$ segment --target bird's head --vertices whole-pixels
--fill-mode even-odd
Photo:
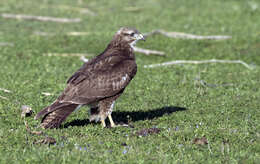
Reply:
[[[136,42],[140,40],[144,40],[145,42],[145,39],[143,35],[137,30],[135,28],[124,27],[120,28],[114,36],[114,40],[116,38],[121,40],[119,41],[129,44],[132,48],[136,43]]]

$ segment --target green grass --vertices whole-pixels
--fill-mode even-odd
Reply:
[[[81,4],[76,1],[45,0],[47,1],[33,0],[22,1],[16,0],[0,0],[0,13],[10,13],[75,18],[82,18],[82,23],[65,24],[0,18],[0,42],[12,42],[14,46],[0,46],[0,88],[5,88],[13,92],[8,94],[0,90],[0,95],[8,98],[8,100],[0,99],[0,163],[142,163],[257,163],[260,159],[260,49],[260,3],[256,0],[245,1],[231,0],[208,0],[192,1],[185,0],[149,1],[133,0],[101,1],[91,0],[85,1]],[[44,53],[86,53],[98,54],[103,51],[114,33],[122,26],[136,27],[140,32],[148,32],[154,29],[160,29],[204,35],[231,35],[233,39],[224,41],[192,40],[172,39],[161,36],[153,36],[148,38],[146,42],[138,43],[139,47],[165,51],[167,57],[147,56],[137,53],[136,58],[138,66],[138,73],[116,104],[113,115],[116,122],[129,122],[135,128],[110,128],[102,129],[100,124],[88,123],[87,107],[74,113],[68,118],[61,129],[45,131],[47,135],[56,139],[56,145],[33,144],[44,137],[28,134],[24,125],[24,119],[20,118],[21,110],[21,105],[30,105],[36,113],[55,100],[65,87],[65,82],[82,64],[78,57],[45,57]],[[179,65],[150,69],[143,68],[144,65],[174,60],[204,60],[214,58],[219,59],[242,60],[256,67],[252,71],[239,64],[223,64]],[[98,15],[92,16],[81,14],[75,10],[57,8],[61,5],[76,7],[87,7]],[[137,131],[153,127],[161,129],[160,133],[142,137],[135,136]],[[64,33],[72,31],[90,32],[90,35],[77,37],[68,36]],[[209,145],[199,145],[193,144],[193,140],[204,136],[208,139]],[[33,130],[39,125],[39,121],[30,117],[25,119]],[[45,37],[33,35],[34,30],[59,34]],[[141,10],[131,12],[124,9],[128,7],[137,7]],[[217,86],[211,87],[202,85],[199,80]],[[49,92],[55,95],[46,97],[40,93]]]

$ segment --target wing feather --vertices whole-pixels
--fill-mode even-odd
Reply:
[[[123,91],[124,89],[129,83],[136,73],[137,67],[134,59],[125,57],[121,55],[111,55],[99,60],[100,61],[90,62],[89,64],[85,65],[71,77],[68,81],[68,85],[60,98],[60,102],[67,102],[79,104],[85,104],[109,97],[113,96]]]

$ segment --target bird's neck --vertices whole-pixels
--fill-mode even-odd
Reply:
[[[128,55],[134,56],[134,52],[133,54],[134,51],[131,45],[129,45],[129,43],[117,40],[112,40],[109,44],[106,49],[113,49],[121,52],[125,54],[130,54]]]
[[[129,44],[128,42],[123,41],[119,39],[113,39],[108,46],[108,47],[118,49],[131,49],[132,48]]]

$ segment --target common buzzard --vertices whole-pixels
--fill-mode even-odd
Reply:
[[[108,45],[104,52],[87,62],[67,80],[67,86],[61,95],[49,106],[40,111],[35,118],[38,119],[42,116],[41,127],[46,128],[58,128],[64,120],[77,108],[81,107],[83,105],[90,105],[90,121],[101,121],[103,127],[106,127],[105,120],[108,117],[112,128],[116,126],[111,116],[115,100],[119,97],[135,75],[137,71],[137,67],[133,50],[133,45],[139,40],[144,40],[143,35],[138,31],[136,29],[123,27],[114,35],[112,40]]]

